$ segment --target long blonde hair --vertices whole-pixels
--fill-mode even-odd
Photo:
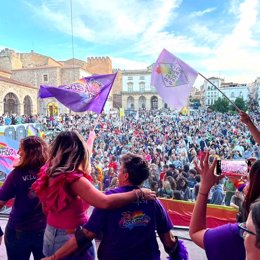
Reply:
[[[76,170],[80,170],[86,173],[88,169],[89,165],[89,152],[86,143],[81,135],[76,131],[64,131],[59,134],[51,145],[49,159],[47,163],[48,167],[47,174],[50,176],[55,176],[64,173],[72,172]]]

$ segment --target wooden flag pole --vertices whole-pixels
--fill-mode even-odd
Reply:
[[[238,112],[240,112],[241,111],[234,102],[229,99],[226,95],[226,94],[221,91],[218,87],[204,76],[202,74],[198,73],[199,75],[203,77],[203,78],[217,89],[230,103],[234,106],[237,111]]]

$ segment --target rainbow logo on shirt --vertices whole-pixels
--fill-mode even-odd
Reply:
[[[122,217],[119,222],[120,229],[121,228],[126,228],[130,230],[131,230],[136,227],[146,227],[151,219],[151,218],[141,211],[136,211],[132,212],[128,211],[121,213]]]

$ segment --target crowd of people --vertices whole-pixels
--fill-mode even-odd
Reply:
[[[69,130],[77,130],[86,140],[90,131],[95,127],[96,138],[93,146],[92,163],[92,174],[94,183],[98,189],[104,191],[112,187],[116,187],[118,182],[117,178],[119,161],[120,156],[128,152],[140,154],[148,161],[150,169],[150,177],[144,182],[145,187],[153,189],[158,196],[183,200],[196,200],[200,181],[200,177],[194,167],[196,162],[207,148],[210,153],[210,160],[216,157],[220,159],[231,160],[252,160],[260,158],[260,148],[253,138],[247,126],[241,123],[238,114],[230,115],[212,112],[198,111],[189,116],[185,116],[166,110],[148,111],[143,110],[121,118],[116,113],[104,114],[99,118],[93,114],[75,115],[62,115],[51,120],[41,121],[45,129],[47,142],[51,142],[60,131]],[[208,199],[209,203],[229,206],[232,198],[238,190],[228,179],[223,179],[211,189]],[[257,114],[251,114],[251,118],[255,121],[259,119]]]
[[[154,200],[154,196],[172,199],[196,201],[190,228],[190,235],[194,242],[206,250],[208,259],[245,259],[245,254],[249,260],[259,254],[259,205],[258,178],[260,151],[260,133],[256,127],[258,118],[257,114],[248,115],[242,111],[238,114],[231,115],[202,111],[197,111],[187,117],[166,109],[158,111],[141,111],[121,117],[115,113],[96,115],[91,113],[79,115],[62,115],[50,118],[37,116],[37,122],[42,124],[45,134],[45,141],[38,137],[28,137],[21,140],[19,151],[20,161],[8,177],[0,191],[0,206],[4,206],[9,199],[16,197],[5,232],[5,242],[9,260],[28,260],[31,252],[36,260],[44,257],[49,260],[66,259],[97,259],[94,239],[102,232],[101,244],[98,250],[98,259],[114,260],[125,259],[161,259],[154,231],[157,231],[166,251],[172,259],[187,259],[187,252],[182,242],[172,232],[172,224],[167,213],[158,200]],[[247,225],[224,226],[219,229],[206,229],[206,203],[232,206],[238,209],[237,220]],[[247,160],[249,175],[246,171],[235,183],[233,179],[214,175],[217,159]],[[211,249],[217,234],[235,238],[234,247],[238,246],[241,254],[235,254],[234,258],[223,257],[220,250]],[[252,235],[254,239],[246,239],[242,240],[234,235],[239,229]],[[89,205],[96,207],[90,219],[87,218],[86,211]],[[115,229],[118,235],[118,240],[113,236]],[[230,229],[236,230],[230,233]]]

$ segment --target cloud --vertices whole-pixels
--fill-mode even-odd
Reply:
[[[162,49],[165,48],[181,58],[187,58],[186,62],[203,71],[210,76],[215,72],[229,76],[233,75],[235,80],[244,75],[255,77],[259,74],[260,60],[259,41],[260,25],[257,19],[259,7],[257,0],[233,0],[224,3],[215,7],[210,6],[203,9],[190,12],[184,16],[181,9],[183,0],[149,0],[144,1],[136,0],[113,1],[101,0],[96,0],[94,4],[92,0],[73,0],[73,31],[76,45],[78,39],[85,44],[86,49],[92,49],[98,52],[110,54],[113,62],[113,67],[119,67],[123,69],[132,69],[145,68],[155,61]],[[69,1],[59,0],[42,0],[41,4],[34,5],[28,3],[36,18],[41,21],[45,28],[50,28],[71,36],[70,6]],[[221,21],[216,22],[216,17],[221,17]]]
[[[143,1],[133,0],[117,1],[97,0],[94,5],[92,0],[75,0],[72,7],[73,17],[73,30],[75,36],[90,42],[98,42],[102,41],[108,44],[111,40],[130,39],[136,40],[140,35],[147,31],[159,31],[166,25],[171,14],[171,10],[178,5],[179,0],[172,1],[162,0]],[[40,6],[34,6],[28,2],[28,4],[36,15],[63,33],[71,34],[70,17],[70,6],[65,4],[63,0],[56,3],[52,1],[42,2]]]
[[[254,37],[254,33],[253,29],[257,21],[258,0],[246,0],[238,6],[239,14],[239,19],[231,33],[224,36],[222,41],[218,47],[216,48],[215,55],[205,60],[204,64],[206,68],[210,71],[220,71],[225,72],[230,75],[236,79],[240,82],[246,78],[250,76],[255,77],[259,74],[260,60],[259,42]],[[254,78],[252,78],[253,82]]]
[[[139,69],[144,70],[142,69],[147,69],[148,66],[152,64],[148,64],[145,62],[140,62],[129,59],[116,57],[111,56],[112,64],[113,68],[119,68],[123,70],[137,70]]]
[[[207,9],[199,11],[193,12],[190,14],[190,17],[200,17],[204,15],[205,14],[207,14],[212,12],[217,8],[207,8]]]

